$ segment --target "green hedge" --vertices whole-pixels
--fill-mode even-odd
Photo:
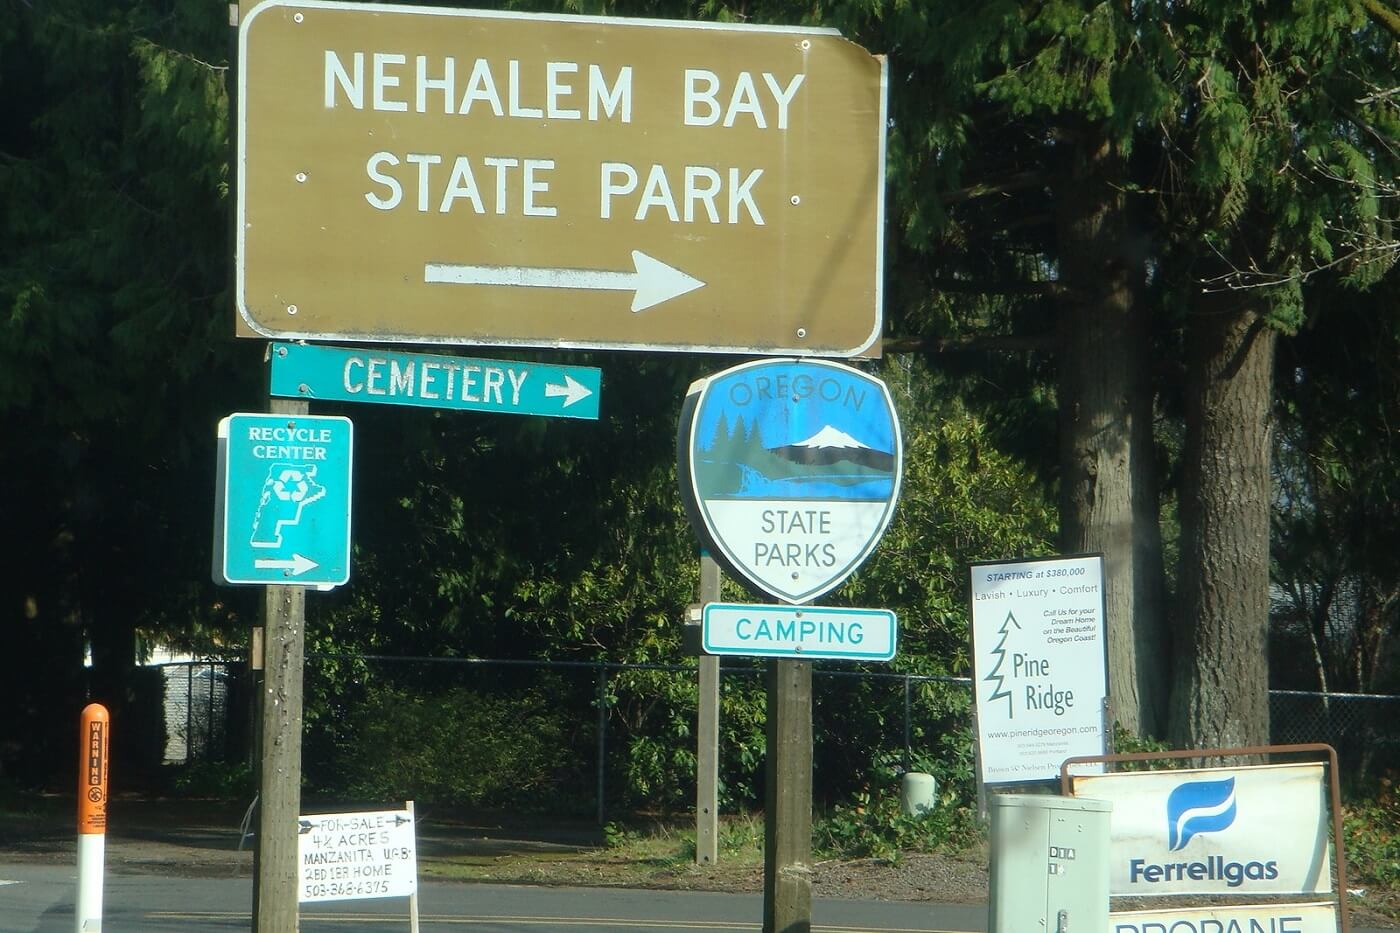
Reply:
[[[527,807],[543,798],[571,791],[568,771],[578,755],[568,747],[568,720],[536,692],[484,695],[459,687],[428,694],[393,685],[371,685],[338,735],[335,772],[347,779],[337,791],[355,798],[381,800],[411,799],[421,802],[464,807]]]

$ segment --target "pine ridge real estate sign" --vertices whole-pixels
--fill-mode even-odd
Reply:
[[[1107,736],[1104,714],[1107,699],[1106,646],[1102,556],[1092,555],[972,565],[971,572],[973,665],[977,720],[979,773],[983,783],[1020,783],[1055,780],[1066,757],[1104,754]]]

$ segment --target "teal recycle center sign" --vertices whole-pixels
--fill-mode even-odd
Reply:
[[[882,381],[851,366],[820,360],[775,359],[743,364],[694,383],[688,393],[678,433],[678,466],[682,496],[696,533],[715,558],[732,574],[777,599],[794,604],[806,603],[837,587],[871,554],[891,520],[902,480],[902,436],[889,391]]]
[[[350,569],[353,424],[347,417],[235,412],[218,425],[218,459],[215,504],[214,580],[221,584],[288,584],[329,588],[348,582]]]

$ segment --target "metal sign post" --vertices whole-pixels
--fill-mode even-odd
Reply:
[[[718,854],[718,787],[720,692],[720,661],[718,657],[701,654],[697,660],[698,680],[696,741],[697,749],[696,863],[700,865],[715,864]],[[718,565],[708,552],[702,551],[700,558],[699,596],[701,605],[719,600],[721,587],[721,573]]]

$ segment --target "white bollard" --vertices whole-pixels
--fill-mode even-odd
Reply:
[[[918,816],[933,809],[936,804],[936,780],[932,775],[921,772],[907,772],[902,775],[900,794],[901,813],[907,816]]]
[[[101,704],[93,703],[84,708],[81,722],[78,791],[78,838],[77,843],[78,877],[75,911],[75,933],[100,933],[102,928],[106,817],[108,793],[109,713]]]
[[[78,838],[77,856],[78,860],[78,888],[76,910],[76,933],[101,933],[103,909],[103,881],[105,858],[105,834],[80,834]]]

